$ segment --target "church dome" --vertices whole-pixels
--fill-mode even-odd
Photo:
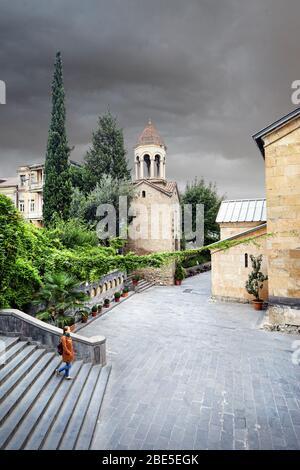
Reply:
[[[161,146],[166,148],[165,144],[163,140],[159,134],[156,128],[150,119],[148,123],[139,137],[137,142],[136,147],[140,146],[153,145]]]

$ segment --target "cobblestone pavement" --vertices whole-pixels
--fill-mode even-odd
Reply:
[[[93,444],[93,449],[188,449],[300,449],[300,367],[292,363],[293,341],[300,338],[292,335],[263,331],[258,328],[262,318],[262,312],[255,312],[250,305],[215,302],[210,300],[210,273],[204,273],[184,281],[182,287],[155,287],[141,294],[136,294],[109,313],[82,330],[81,334],[88,336],[103,334],[107,337],[108,362],[112,364],[112,371],[103,404]]]

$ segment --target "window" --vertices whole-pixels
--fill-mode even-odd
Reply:
[[[30,202],[30,212],[34,212],[35,208],[35,202],[36,201],[32,200]]]
[[[245,268],[248,268],[248,255],[246,252],[244,257],[245,261]]]
[[[20,212],[24,212],[25,208],[24,200],[20,200],[19,203],[19,210]]]
[[[20,182],[21,186],[25,186],[26,180],[26,175],[20,175]]]
[[[145,198],[146,196],[146,191],[142,191],[142,198]]]

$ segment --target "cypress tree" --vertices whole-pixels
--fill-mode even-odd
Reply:
[[[43,199],[44,199],[43,212],[44,222],[45,226],[49,225],[55,213],[65,220],[68,218],[71,199],[71,184],[69,168],[69,159],[70,149],[68,146],[65,124],[65,94],[63,82],[63,75],[61,53],[57,52],[53,79],[52,84],[52,109],[50,126],[49,131],[45,167],[45,181]]]
[[[92,190],[105,174],[116,180],[130,179],[130,172],[128,168],[128,162],[126,158],[126,151],[124,145],[123,131],[118,126],[116,118],[109,112],[99,117],[97,130],[93,133],[92,142],[92,146],[87,153],[85,157],[85,166],[88,177],[89,190]]]

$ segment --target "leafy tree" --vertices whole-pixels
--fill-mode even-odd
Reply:
[[[90,225],[94,226],[96,222],[96,214],[98,206],[102,204],[109,204],[113,205],[116,211],[116,218],[117,226],[116,235],[119,236],[118,224],[119,226],[119,197],[123,196],[127,198],[127,209],[129,209],[131,201],[134,195],[134,189],[132,184],[126,179],[118,180],[114,179],[109,175],[103,175],[99,182],[96,185],[95,189],[89,194],[85,196],[77,189],[74,190],[71,204],[71,211],[72,217],[81,219]]]
[[[118,127],[116,118],[112,116],[110,112],[109,112],[99,117],[97,130],[93,132],[92,141],[92,146],[88,151],[85,157],[85,166],[88,176],[87,180],[89,185],[90,190],[95,188],[97,183],[100,181],[104,174],[109,175],[113,179],[119,180],[130,179],[130,172],[128,168],[128,163],[126,157],[126,152],[124,146],[123,130]]]
[[[43,197],[44,198],[43,215],[45,226],[49,225],[54,213],[59,214],[63,219],[67,219],[69,215],[69,208],[71,200],[71,183],[69,169],[69,158],[70,148],[68,147],[65,124],[65,95],[63,81],[62,61],[60,51],[56,55],[55,69],[52,84],[52,106],[51,121],[49,131],[45,167],[45,181]]]
[[[252,265],[252,270],[249,275],[247,281],[245,285],[246,289],[249,294],[254,296],[256,300],[260,300],[259,295],[261,289],[262,289],[264,281],[268,280],[268,276],[264,275],[261,271],[262,258],[262,254],[256,257],[252,255],[250,255],[250,257]]]
[[[216,186],[212,183],[206,184],[203,178],[199,182],[196,178],[192,184],[187,183],[185,191],[181,198],[181,205],[188,204],[192,205],[192,210],[193,220],[192,227],[194,232],[196,229],[196,204],[204,204],[204,246],[219,239],[219,227],[216,221],[217,215],[222,198],[218,195]]]
[[[97,236],[96,231],[90,228],[84,223],[79,219],[70,219],[67,221],[61,220],[63,219],[55,218],[49,229],[47,232],[47,237],[52,241],[59,240],[62,245],[67,248],[74,249],[81,247],[93,247],[98,245],[99,241]]]

